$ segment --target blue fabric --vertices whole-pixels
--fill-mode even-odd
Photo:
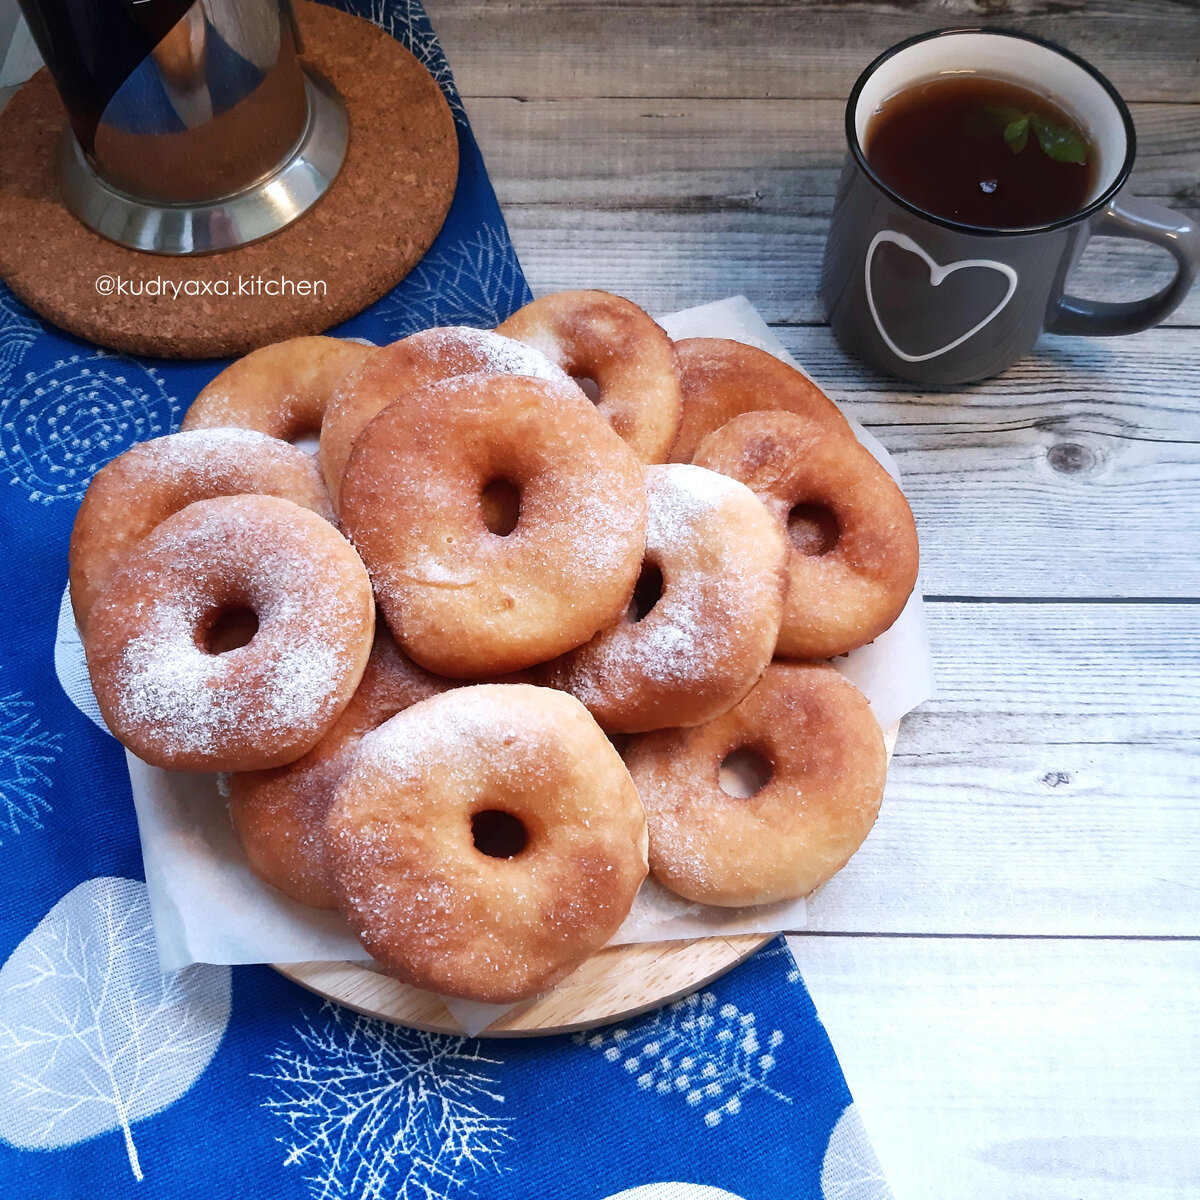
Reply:
[[[195,966],[165,978],[157,972],[128,777],[120,747],[73,707],[55,679],[54,645],[71,523],[92,472],[136,442],[172,431],[193,395],[225,364],[156,362],[108,354],[48,326],[0,289],[0,786],[0,860],[6,873],[0,923],[0,1195],[75,1200],[99,1187],[107,1196],[415,1200],[477,1196],[516,1200],[559,1196],[597,1200],[649,1183],[674,1180],[723,1189],[742,1200],[886,1196],[885,1186],[856,1119],[835,1055],[782,941],[701,993],[657,1013],[580,1036],[518,1041],[474,1040],[417,1033],[326,1004],[264,967]],[[449,71],[422,8],[410,2],[342,4],[379,22],[430,66],[454,106],[462,155],[458,192],[445,227],[424,261],[391,294],[335,332],[386,341],[432,324],[494,325],[530,297]],[[717,1200],[718,1193],[695,1187],[654,1192],[655,1200]]]

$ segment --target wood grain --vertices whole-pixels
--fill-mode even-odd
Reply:
[[[849,0],[845,2],[674,0],[646,3],[641,0],[512,0],[500,7],[485,0],[431,0],[427,6],[456,71],[472,95],[539,97],[689,96],[832,98],[845,97],[858,73],[882,50],[905,37],[933,28],[986,23],[1014,27],[1064,43],[1102,69],[1129,100],[1196,100],[1195,64],[1200,37],[1193,5],[1184,0],[977,0]]]
[[[595,102],[475,98],[467,102],[525,270],[538,294],[588,284],[622,293],[665,312],[729,294],[747,293],[770,322],[813,323],[822,321],[816,288],[829,217],[845,150],[840,101],[682,99],[605,101],[603,121],[596,121]],[[1141,150],[1128,191],[1180,209],[1200,208],[1194,149],[1200,141],[1200,106],[1140,105],[1135,107]],[[1168,280],[1174,265],[1165,253],[1128,240],[1096,239],[1070,283],[1078,294],[1118,300],[1146,296]],[[1200,325],[1199,291],[1168,320],[1173,324]]]
[[[1180,1200],[1200,1194],[1200,1038],[1200,946],[1193,942],[1113,942],[1046,940],[848,938],[800,936],[788,939],[838,1055],[893,1192],[899,1200],[951,1200]]]
[[[809,904],[809,930],[939,934],[1139,936],[1200,934],[1197,881],[1200,877],[1200,743],[1200,627],[1195,606],[963,604],[929,605],[938,695],[905,720],[905,733],[892,765],[880,818],[858,855]]]
[[[690,992],[733,968],[775,935],[750,935],[689,942],[652,943],[608,948],[591,957],[551,991],[530,1004],[516,1008],[488,1026],[488,1037],[540,1036],[589,1028],[656,1008]],[[408,986],[356,963],[276,964],[275,969],[298,984],[357,1011],[400,1024],[436,1032],[461,1033],[461,1027],[436,994]]]
[[[776,330],[789,349],[846,409],[875,431],[897,460],[921,535],[923,585],[926,594],[988,598],[1189,598],[1200,596],[1200,505],[1196,501],[1200,480],[1200,339],[1193,330],[1161,329],[1124,339],[1043,338],[1031,356],[999,377],[956,394],[918,392],[865,370],[842,352],[826,328]]]

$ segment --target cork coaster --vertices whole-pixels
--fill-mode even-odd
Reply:
[[[350,117],[350,143],[343,169],[325,197],[307,214],[271,238],[236,250],[183,259],[123,249],[88,230],[62,207],[56,181],[57,143],[66,118],[48,73],[43,69],[11,99],[0,119],[0,274],[19,298],[48,320],[83,338],[120,351],[172,358],[205,358],[241,354],[266,343],[324,330],[369,306],[402,279],[432,244],[450,207],[457,177],[458,149],[452,114],[439,88],[424,67],[389,35],[360,18],[304,0],[295,6],[304,40],[304,61],[340,91]],[[140,294],[102,294],[100,279],[122,280]],[[290,294],[269,294],[284,278],[299,286]]]

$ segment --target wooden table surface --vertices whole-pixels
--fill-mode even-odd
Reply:
[[[898,1200],[1147,1200],[1200,1195],[1200,460],[1200,290],[1159,330],[1117,340],[1044,337],[1032,357],[995,380],[948,395],[923,393],[869,373],[841,353],[822,321],[816,294],[821,252],[842,154],[842,104],[858,71],[885,46],[925,28],[992,21],[1060,40],[1095,63],[1130,100],[1141,146],[1129,192],[1179,207],[1200,209],[1200,9],[1172,0],[937,0],[811,4],[729,0],[429,0],[534,292],[589,285],[614,290],[659,313],[744,292],[801,362],[896,455],[919,525],[939,695],[905,721],[879,825],[852,864],[812,903],[810,929],[792,943]],[[1128,242],[1094,242],[1072,285],[1081,293],[1133,299],[1167,277],[1165,256]]]

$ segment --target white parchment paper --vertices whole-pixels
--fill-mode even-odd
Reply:
[[[251,871],[235,835],[217,777],[161,771],[127,755],[161,967],[172,971],[194,963],[234,964],[366,959],[361,946],[339,914],[303,907],[257,878]],[[833,663],[865,693],[884,729],[934,693],[931,662],[919,586],[895,626],[874,642]],[[804,900],[744,909],[721,909],[685,901],[648,879],[613,943],[647,942],[800,929],[806,920]],[[673,338],[704,336],[731,338],[753,344],[797,366],[747,299],[737,297],[671,315],[661,322]],[[56,668],[65,691],[83,712],[101,724],[65,594],[55,649]],[[510,1008],[449,1000],[446,1005],[469,1033],[477,1033]],[[897,479],[895,466],[879,442],[858,424],[851,422],[858,437]]]

